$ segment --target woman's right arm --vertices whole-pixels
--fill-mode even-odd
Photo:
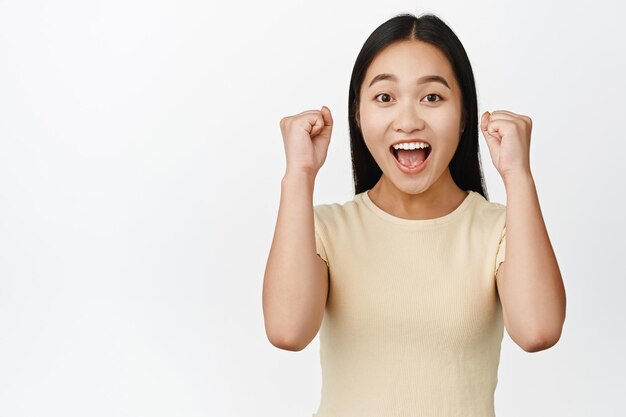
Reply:
[[[296,351],[304,349],[318,333],[322,322],[328,291],[328,269],[326,263],[317,255],[316,248],[314,224],[313,195],[315,178],[325,159],[332,129],[332,118],[328,109],[320,111],[307,111],[280,121],[287,155],[287,169],[281,183],[280,203],[274,235],[265,270],[262,300],[266,334],[273,345],[282,349]]]
[[[281,184],[281,196],[277,222],[265,272],[263,292],[263,307],[267,337],[273,345],[282,349],[297,351],[304,349],[318,333],[323,318],[328,288],[328,270],[326,264],[316,253],[312,196],[314,180],[308,174],[302,173],[284,177]]]

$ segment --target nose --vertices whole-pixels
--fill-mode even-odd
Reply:
[[[425,121],[421,116],[417,106],[420,106],[411,100],[407,100],[401,105],[395,107],[398,109],[394,122],[394,130],[399,132],[410,133],[414,132],[416,130],[423,130],[425,126]]]

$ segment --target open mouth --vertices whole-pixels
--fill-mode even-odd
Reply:
[[[411,169],[416,167],[422,164],[429,156],[432,151],[431,145],[425,148],[408,150],[404,149],[394,149],[392,145],[389,150],[399,163],[404,166]]]

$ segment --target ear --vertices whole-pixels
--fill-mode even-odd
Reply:
[[[355,115],[355,117],[356,123],[360,130],[361,127],[360,124],[360,114],[358,109],[357,108]]]

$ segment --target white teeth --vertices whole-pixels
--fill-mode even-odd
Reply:
[[[405,143],[393,145],[393,148],[397,150],[398,149],[410,150],[415,149],[422,149],[430,146],[426,143],[420,142],[412,142],[410,143]]]

